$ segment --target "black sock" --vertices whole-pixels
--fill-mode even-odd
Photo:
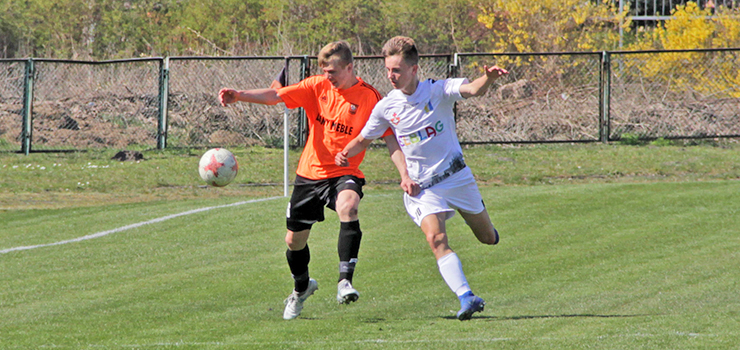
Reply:
[[[310,250],[307,244],[303,250],[293,251],[289,249],[286,252],[286,256],[294,281],[294,290],[300,293],[304,291],[308,288],[309,280],[308,265],[310,261]]]
[[[338,243],[338,251],[340,263],[339,266],[339,281],[346,279],[351,282],[352,280],[356,264],[362,236],[362,233],[360,229],[359,221],[346,222],[341,222]]]

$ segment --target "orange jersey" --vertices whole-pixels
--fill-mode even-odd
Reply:
[[[338,90],[324,76],[311,76],[296,84],[278,89],[278,94],[288,108],[304,107],[309,126],[308,140],[300,158],[296,173],[303,177],[314,180],[319,180],[348,175],[364,178],[363,173],[358,169],[365,155],[364,151],[349,159],[350,166],[342,167],[335,165],[335,155],[343,150],[345,146],[359,134],[369,118],[372,109],[381,98],[377,90],[358,77],[359,82],[348,89]],[[384,136],[389,135],[389,130]]]

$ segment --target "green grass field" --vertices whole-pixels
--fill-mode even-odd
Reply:
[[[458,215],[447,222],[451,244],[462,259],[470,285],[489,305],[470,321],[460,322],[454,316],[460,304],[442,280],[422,234],[405,213],[399,192],[392,183],[391,165],[382,149],[369,153],[367,175],[380,181],[367,186],[360,213],[364,237],[354,284],[362,294],[359,302],[345,306],[335,303],[337,218],[328,212],[326,222],[315,225],[310,242],[312,252],[311,275],[319,281],[319,291],[309,299],[299,320],[282,321],[283,300],[293,288],[283,251],[285,201],[280,186],[250,186],[246,168],[268,183],[280,178],[279,171],[241,164],[246,177],[223,189],[198,188],[189,170],[199,151],[148,154],[147,162],[116,165],[97,155],[1,155],[3,207],[0,220],[0,349],[588,349],[740,349],[740,233],[740,209],[736,147],[694,146],[690,147],[574,146],[567,145],[516,148],[484,147],[467,150],[469,162],[481,179],[481,189],[503,241],[495,247],[478,244]],[[53,163],[63,165],[19,189],[24,178]],[[102,179],[108,185],[70,186],[84,176]],[[246,162],[248,151],[274,157],[270,150],[251,150],[237,153]]]

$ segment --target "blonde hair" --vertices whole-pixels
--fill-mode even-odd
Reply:
[[[348,43],[344,41],[337,41],[328,44],[321,49],[318,55],[318,65],[323,68],[333,56],[339,59],[339,62],[342,67],[346,67],[348,64],[353,63],[353,57]]]
[[[402,36],[397,36],[388,40],[383,46],[382,53],[384,57],[394,56],[400,54],[405,62],[410,65],[414,65],[418,64],[419,56],[414,40],[408,37]]]

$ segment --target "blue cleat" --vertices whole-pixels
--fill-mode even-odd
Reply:
[[[479,312],[483,311],[486,303],[483,299],[475,295],[471,292],[468,292],[460,297],[461,307],[457,314],[457,317],[460,321],[469,320],[475,312]]]

